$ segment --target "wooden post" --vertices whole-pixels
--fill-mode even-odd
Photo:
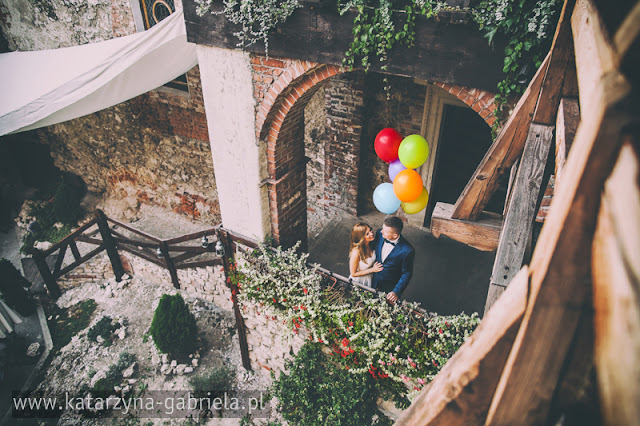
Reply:
[[[238,334],[243,367],[248,370],[251,370],[251,366],[244,322],[237,299],[238,288],[232,281],[229,286],[232,294],[231,299],[233,304],[233,308],[236,321],[236,326]],[[218,237],[224,248],[223,262],[225,275],[225,280],[228,282],[230,267],[230,258],[235,256],[232,250],[230,238],[228,232],[223,229],[219,229]]]
[[[124,270],[114,241],[109,228],[105,215],[101,210],[97,209],[94,214],[96,218],[97,224],[109,258],[111,263],[114,274],[117,281],[121,280],[124,274]]]
[[[32,256],[36,265],[45,284],[49,292],[54,299],[54,300],[60,297],[62,293],[59,287],[50,270],[45,258],[40,250],[34,249]]]
[[[177,272],[175,265],[173,261],[170,256],[170,255],[166,241],[162,241],[160,244],[160,248],[166,267],[169,271],[171,278],[173,284],[176,289],[180,289],[180,284],[178,279]]]
[[[515,275],[521,268],[536,214],[536,207],[546,164],[553,135],[553,127],[544,125],[531,124],[524,151],[517,174],[508,210],[502,230],[492,273],[490,286],[485,306],[485,315]]]

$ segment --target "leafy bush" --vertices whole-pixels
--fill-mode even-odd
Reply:
[[[161,298],[158,306],[154,314],[150,329],[150,333],[154,341],[157,348],[162,352],[174,355],[187,355],[191,353],[196,349],[197,333],[197,328],[195,319],[193,315],[189,310],[180,294],[172,295],[165,294]]]
[[[111,365],[108,369],[104,378],[102,378],[96,382],[93,389],[101,392],[105,392],[105,395],[109,395],[114,389],[114,387],[120,385],[122,378],[122,371],[131,365],[135,360],[135,356],[126,351],[121,352],[117,363]]]
[[[79,193],[62,181],[58,186],[52,202],[53,211],[57,220],[66,224],[73,224],[84,215],[82,207],[80,205]]]
[[[7,305],[19,313],[24,316],[29,316],[35,313],[36,307],[35,303],[33,299],[26,289],[32,285],[9,260],[2,258],[0,261],[0,290],[1,296]]]
[[[293,424],[316,425],[325,425],[329,424],[357,426],[375,424],[390,424],[389,420],[378,411],[376,403],[380,394],[380,383],[367,374],[348,374],[326,359],[319,343],[307,343],[300,350],[293,361],[288,361],[286,365],[289,374],[282,373],[272,386],[270,394],[278,399],[278,409],[286,420]]]
[[[92,298],[78,303],[61,312],[56,320],[49,323],[50,330],[52,335],[53,342],[56,347],[61,348],[65,346],[70,342],[72,337],[88,326],[91,321],[94,312],[97,306],[96,302]]]
[[[208,417],[212,414],[210,407],[214,406],[213,400],[216,398],[223,398],[225,393],[231,391],[234,377],[233,370],[225,365],[207,372],[198,376],[194,376],[189,379],[189,383],[193,389],[193,395],[198,401],[198,408],[204,411],[203,417]]]
[[[88,338],[92,341],[97,342],[97,337],[101,336],[104,340],[105,347],[111,344],[112,333],[119,327],[119,322],[114,324],[112,318],[108,316],[104,316],[93,326],[89,330],[87,334]]]

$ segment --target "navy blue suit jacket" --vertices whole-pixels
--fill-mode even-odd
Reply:
[[[381,262],[383,266],[383,270],[373,274],[372,287],[380,291],[389,292],[393,291],[399,297],[409,283],[413,273],[413,266],[415,255],[415,251],[412,245],[401,235],[398,242],[383,263],[381,253],[384,242],[380,229],[378,230],[375,237],[374,244],[377,262]]]

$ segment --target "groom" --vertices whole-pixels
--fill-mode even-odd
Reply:
[[[413,264],[415,255],[415,251],[411,244],[401,235],[403,227],[403,223],[401,219],[395,216],[390,216],[385,219],[382,229],[376,232],[375,241],[375,248],[376,258],[378,262],[382,263],[383,267],[382,271],[373,274],[372,287],[377,290],[387,292],[387,300],[392,303],[395,303],[408,284],[413,272]]]

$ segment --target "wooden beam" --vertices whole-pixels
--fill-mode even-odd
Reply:
[[[582,311],[591,308],[591,301],[586,297],[590,283],[591,245],[604,181],[610,172],[620,147],[621,129],[638,122],[640,115],[634,107],[629,85],[620,74],[613,74],[599,82],[591,97],[587,110],[582,109],[583,119],[578,129],[571,154],[566,165],[564,181],[556,193],[554,202],[538,240],[531,264],[531,296],[522,324],[497,388],[487,418],[487,423],[524,425],[546,423],[550,402],[564,363]]]
[[[525,311],[528,288],[528,271],[526,265],[516,276],[507,290],[496,304],[496,308],[485,315],[480,325],[446,364],[436,377],[413,402],[397,421],[395,425],[473,425],[482,424],[499,378],[499,373],[503,368]]]
[[[640,306],[639,302],[640,278],[632,269],[638,267],[638,251],[629,252],[633,244],[637,245],[640,229],[638,221],[640,217],[640,191],[637,180],[640,172],[640,162],[630,145],[624,145],[613,173],[607,182],[599,217],[593,248],[593,273],[594,289],[593,300],[595,311],[595,355],[602,414],[606,424],[635,424],[640,418],[640,371],[639,367],[640,353]],[[630,224],[628,228],[621,235],[620,230]]]
[[[620,69],[628,79],[633,79],[637,82],[639,78],[639,74],[640,68],[638,64],[638,58],[640,54],[640,3],[636,2],[616,32],[614,38],[614,43],[617,51],[620,57]]]
[[[575,99],[563,98],[560,102],[558,110],[558,114],[556,124],[556,143],[555,180],[557,186],[562,179],[563,170],[570,150],[571,148],[580,119],[579,102]]]
[[[517,104],[507,122],[498,136],[491,146],[456,202],[452,218],[463,220],[476,220],[499,185],[501,178],[521,155],[531,120],[531,115],[536,105],[550,58],[550,53],[546,58]]]
[[[485,307],[486,313],[522,266],[523,260],[535,219],[536,209],[546,164],[553,136],[553,127],[539,124],[531,124],[527,139],[516,177],[513,192],[502,230],[492,271],[490,288]]]
[[[592,0],[577,0],[571,20],[572,26],[578,84],[580,95],[580,108],[583,112],[593,102],[594,93],[597,89],[599,81],[608,73],[616,69],[619,62],[618,56],[603,22],[602,21]]]
[[[450,204],[438,202],[435,207],[432,215],[431,230],[432,234],[437,238],[443,235],[482,251],[494,251],[498,246],[498,242],[502,225],[502,220],[499,214],[488,212],[484,212],[477,221],[473,222],[469,221],[453,219],[452,216],[454,206]]]
[[[110,260],[116,281],[120,281],[125,272],[113,237],[110,230],[105,214],[100,210],[96,210],[94,213],[97,224],[102,238],[103,244]]]
[[[552,53],[541,91],[541,95],[537,104],[533,119],[534,123],[550,125],[554,124],[562,92],[565,73],[571,56],[573,52],[570,18],[573,7],[576,0],[566,0],[563,6],[554,38],[551,49]]]

